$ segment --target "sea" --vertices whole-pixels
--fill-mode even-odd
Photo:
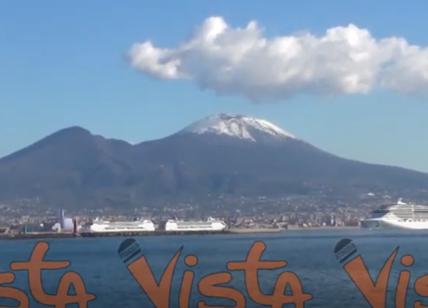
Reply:
[[[171,288],[170,307],[179,307],[178,300],[184,271],[192,271],[194,275],[189,307],[197,307],[199,301],[218,307],[234,307],[234,302],[226,299],[203,296],[199,290],[198,285],[202,277],[219,272],[229,272],[232,277],[230,282],[225,285],[242,293],[246,300],[246,307],[269,307],[254,302],[246,289],[243,271],[227,271],[227,263],[233,261],[244,261],[252,245],[263,243],[265,247],[261,260],[286,261],[286,266],[276,270],[260,270],[258,274],[260,291],[268,295],[273,293],[278,276],[285,271],[294,273],[299,279],[304,292],[312,295],[312,299],[305,303],[305,307],[371,307],[368,302],[344,270],[344,264],[339,262],[334,251],[336,244],[343,239],[351,239],[357,250],[356,255],[360,255],[364,261],[374,282],[389,255],[398,247],[398,253],[391,270],[386,297],[387,307],[395,307],[396,288],[400,274],[404,271],[410,275],[410,281],[407,286],[405,297],[406,307],[413,307],[416,300],[428,306],[428,299],[415,291],[414,282],[428,273],[428,232],[416,232],[391,230],[341,229],[319,230],[293,230],[272,234],[243,234],[168,236],[143,236],[134,238],[158,280],[170,259],[181,249],[181,254],[175,270]],[[80,273],[88,292],[96,295],[96,299],[89,303],[87,307],[154,307],[148,296],[140,287],[118,254],[118,248],[126,238],[120,237],[108,238],[80,238],[43,240],[50,245],[45,259],[54,261],[70,260],[69,268],[62,270],[46,270],[42,272],[43,286],[46,293],[55,295],[62,276],[68,271]],[[28,287],[28,273],[24,271],[11,271],[9,267],[11,262],[28,260],[33,249],[39,240],[1,240],[0,245],[0,273],[13,272],[16,276],[14,282],[0,287],[11,286],[24,290],[30,300],[30,307],[51,307],[36,302],[32,297]],[[190,267],[184,263],[184,258],[189,255],[197,256],[198,262],[196,266]],[[414,256],[414,264],[406,267],[400,263],[400,258],[406,255]],[[17,303],[0,297],[0,307],[11,307]],[[293,291],[289,288],[284,292],[291,295]],[[292,303],[283,307],[295,307]],[[71,295],[76,291],[70,288]]]

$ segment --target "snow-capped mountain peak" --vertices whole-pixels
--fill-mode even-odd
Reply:
[[[217,114],[219,115],[210,116],[192,124],[181,131],[181,133],[191,133],[200,135],[205,134],[225,135],[255,142],[261,138],[271,137],[279,139],[295,139],[295,137],[290,133],[265,120],[240,115],[222,114]]]

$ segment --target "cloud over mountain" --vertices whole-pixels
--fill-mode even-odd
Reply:
[[[174,48],[160,48],[150,41],[135,43],[129,51],[130,64],[136,69],[155,78],[166,79],[188,79],[204,89],[210,89],[221,95],[240,95],[255,101],[283,100],[298,94],[326,95],[355,94],[368,93],[375,89],[385,89],[413,95],[428,94],[428,47],[412,45],[400,37],[375,38],[367,29],[360,28],[352,24],[328,29],[323,35],[319,36],[307,32],[267,38],[256,22],[252,21],[243,28],[233,28],[221,17],[209,17],[199,26],[190,38]]]

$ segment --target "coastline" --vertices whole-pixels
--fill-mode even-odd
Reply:
[[[362,229],[358,226],[328,227],[308,227],[304,228],[296,226],[290,226],[286,229],[276,228],[232,228],[222,231],[184,231],[178,232],[165,231],[143,232],[118,232],[96,233],[89,232],[75,233],[40,232],[36,233],[8,234],[0,234],[0,240],[9,240],[32,239],[45,239],[80,238],[113,237],[142,236],[164,236],[187,235],[209,235],[222,234],[226,235],[247,234],[260,234],[267,233],[265,234],[276,233],[287,233],[287,231],[312,231],[317,230],[321,231],[326,230],[353,230]]]

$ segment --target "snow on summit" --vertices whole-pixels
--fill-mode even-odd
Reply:
[[[181,133],[206,134],[226,135],[232,137],[248,140],[255,142],[260,136],[267,137],[272,137],[282,139],[295,138],[292,134],[265,120],[240,115],[218,114],[203,119],[192,124],[181,131]]]

